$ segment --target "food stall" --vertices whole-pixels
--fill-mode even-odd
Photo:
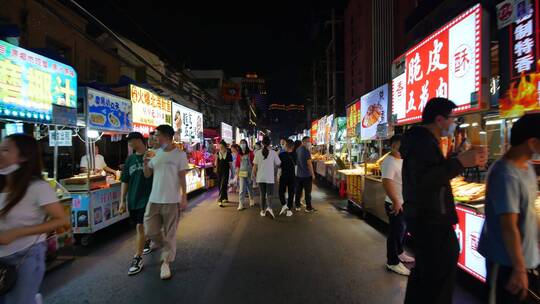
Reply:
[[[385,191],[382,185],[381,170],[381,165],[388,153],[383,154],[385,140],[393,133],[390,126],[389,99],[388,84],[384,84],[378,88],[362,96],[360,100],[360,113],[361,117],[359,125],[360,131],[360,139],[364,145],[365,154],[364,161],[364,172],[365,176],[364,183],[364,193],[362,199],[362,204],[364,211],[368,212],[383,221],[388,223],[388,218],[386,214],[384,202],[386,195]]]
[[[115,175],[109,175],[104,171],[96,169],[94,151],[96,142],[100,140],[103,136],[128,134],[132,129],[132,101],[124,98],[87,87],[79,87],[79,102],[83,111],[82,115],[85,126],[85,132],[84,140],[88,165],[86,172],[61,180],[62,185],[70,192],[73,199],[71,216],[73,231],[84,247],[92,242],[92,234],[100,230],[129,217],[129,212],[119,214],[120,190],[121,186],[119,170]]]
[[[500,130],[490,128],[489,98],[488,81],[481,81],[490,77],[490,48],[488,15],[480,4],[476,4],[456,17],[395,60],[392,69],[392,120],[398,125],[408,125],[420,122],[423,109],[430,98],[439,96],[446,97],[455,102],[458,108],[454,110],[454,115],[458,116],[461,124],[454,141],[443,138],[440,143],[443,153],[457,152],[471,145],[489,146],[490,158],[500,157]],[[460,254],[458,266],[479,280],[485,281],[485,262],[476,250],[483,222],[482,205],[485,188],[483,184],[483,172],[475,168],[472,175],[470,170],[465,175],[452,181],[459,221],[455,228],[460,244]],[[437,61],[433,62],[429,57],[437,51]]]
[[[183,144],[188,157],[189,165],[190,169],[186,173],[186,181],[187,193],[206,188],[207,180],[206,176],[213,170],[213,158],[201,147],[204,140],[203,131],[203,114],[173,102],[172,104],[173,120],[173,128],[175,132],[175,141]]]
[[[344,161],[342,165],[342,169],[338,170],[339,173],[344,175],[346,180],[346,196],[348,200],[348,205],[349,209],[354,209],[361,208],[361,203],[364,186],[364,181],[363,177],[364,173],[364,168],[360,166],[361,152],[357,128],[360,121],[360,100],[356,99],[346,107],[346,143],[345,147],[346,151],[342,151],[342,155],[345,156]]]
[[[52,167],[49,172],[43,172],[43,177],[55,191],[60,202],[63,206],[66,216],[70,216],[72,199],[68,192],[57,183],[58,169],[58,151],[64,137],[68,134],[66,141],[71,142],[71,131],[68,127],[74,127],[76,123],[77,91],[77,76],[75,70],[69,66],[0,40],[0,124],[2,128],[2,137],[15,133],[24,133],[31,134],[44,146],[47,142],[41,140],[50,137],[48,149],[53,148]],[[47,236],[47,270],[74,258],[73,235],[70,224],[66,227],[61,227]],[[67,129],[61,131],[58,127]]]

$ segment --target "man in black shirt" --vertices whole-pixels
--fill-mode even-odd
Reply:
[[[400,151],[403,161],[402,175],[404,204],[403,209],[407,226],[414,240],[414,250],[416,257],[416,264],[409,277],[405,300],[405,304],[436,303],[452,303],[452,298],[457,269],[457,262],[459,254],[459,245],[453,226],[458,222],[450,180],[462,173],[465,167],[472,167],[481,165],[485,163],[485,153],[475,149],[464,152],[458,155],[446,158],[442,153],[439,142],[441,137],[453,136],[455,125],[454,117],[452,112],[457,106],[446,98],[432,98],[427,104],[422,115],[422,126],[414,126],[403,135]]]
[[[279,182],[279,197],[282,205],[282,209],[279,215],[285,214],[289,217],[293,215],[292,210],[291,212],[294,197],[295,185],[295,156],[293,152],[294,146],[294,142],[287,138],[285,146],[285,150],[278,155],[281,161],[281,174]],[[286,190],[288,193],[287,202],[285,199],[285,194]]]

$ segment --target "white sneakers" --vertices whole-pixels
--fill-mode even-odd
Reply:
[[[243,210],[246,208],[242,205],[244,204],[239,204],[238,208],[236,209],[239,211]]]
[[[284,205],[281,210],[279,214],[281,217],[281,215],[286,214],[287,217],[291,217],[293,214],[291,210],[289,209],[287,205]]]
[[[287,212],[289,209],[287,205],[283,205],[285,206],[282,206],[282,208],[279,214],[280,216]]]
[[[275,216],[272,209],[268,207],[266,210],[266,213],[268,213],[273,217],[271,218],[275,219]]]
[[[265,210],[261,210],[260,212],[260,216],[263,217],[267,216],[266,215],[266,211]]]
[[[250,198],[249,201],[249,206],[252,207],[255,205],[254,199],[252,198]]]
[[[161,266],[160,278],[163,280],[167,280],[171,278],[171,272],[169,264],[164,262]]]
[[[387,263],[386,268],[390,271],[392,271],[398,274],[405,276],[409,276],[410,274],[410,270],[406,267],[405,267],[401,262],[396,265],[388,265]]]
[[[415,258],[408,255],[404,252],[398,256],[399,260],[404,263],[413,263],[415,262]]]

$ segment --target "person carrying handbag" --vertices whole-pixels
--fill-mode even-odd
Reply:
[[[65,215],[63,207],[59,202],[55,192],[41,176],[42,168],[42,161],[41,154],[37,141],[30,136],[23,134],[13,134],[5,138],[0,145],[0,295],[0,304],[19,304],[36,303],[37,295],[45,272],[46,234],[60,227],[70,225],[69,218]]]

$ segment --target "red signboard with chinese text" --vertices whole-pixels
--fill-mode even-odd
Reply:
[[[346,109],[346,114],[347,128],[346,126],[347,133],[347,137],[354,137],[356,134],[356,128],[360,121],[360,101],[359,99],[354,102],[348,107]]]
[[[530,1],[530,6],[526,14],[509,27],[509,43],[508,47],[510,55],[509,62],[510,77],[508,91],[506,89],[499,102],[500,117],[507,118],[520,117],[526,112],[540,109],[540,96],[539,92],[540,88],[540,72],[538,60],[540,57],[540,33],[539,0]]]
[[[485,259],[478,251],[478,245],[484,221],[483,215],[479,214],[472,210],[458,205],[456,209],[459,221],[454,227],[455,232],[460,246],[460,250],[458,262],[458,266],[482,282],[486,282],[486,270]]]
[[[316,121],[312,121],[312,124],[310,132],[310,140],[313,145],[315,145],[317,144],[318,126],[318,120],[314,120]]]
[[[481,55],[482,35],[482,10],[480,5],[477,5],[458,16],[414,47],[406,52],[404,72],[394,76],[392,83],[392,113],[397,119],[398,124],[414,123],[420,121],[423,110],[429,99],[436,97],[445,97],[455,102],[458,107],[455,112],[459,113],[480,110],[482,97],[481,84],[482,59]]]

